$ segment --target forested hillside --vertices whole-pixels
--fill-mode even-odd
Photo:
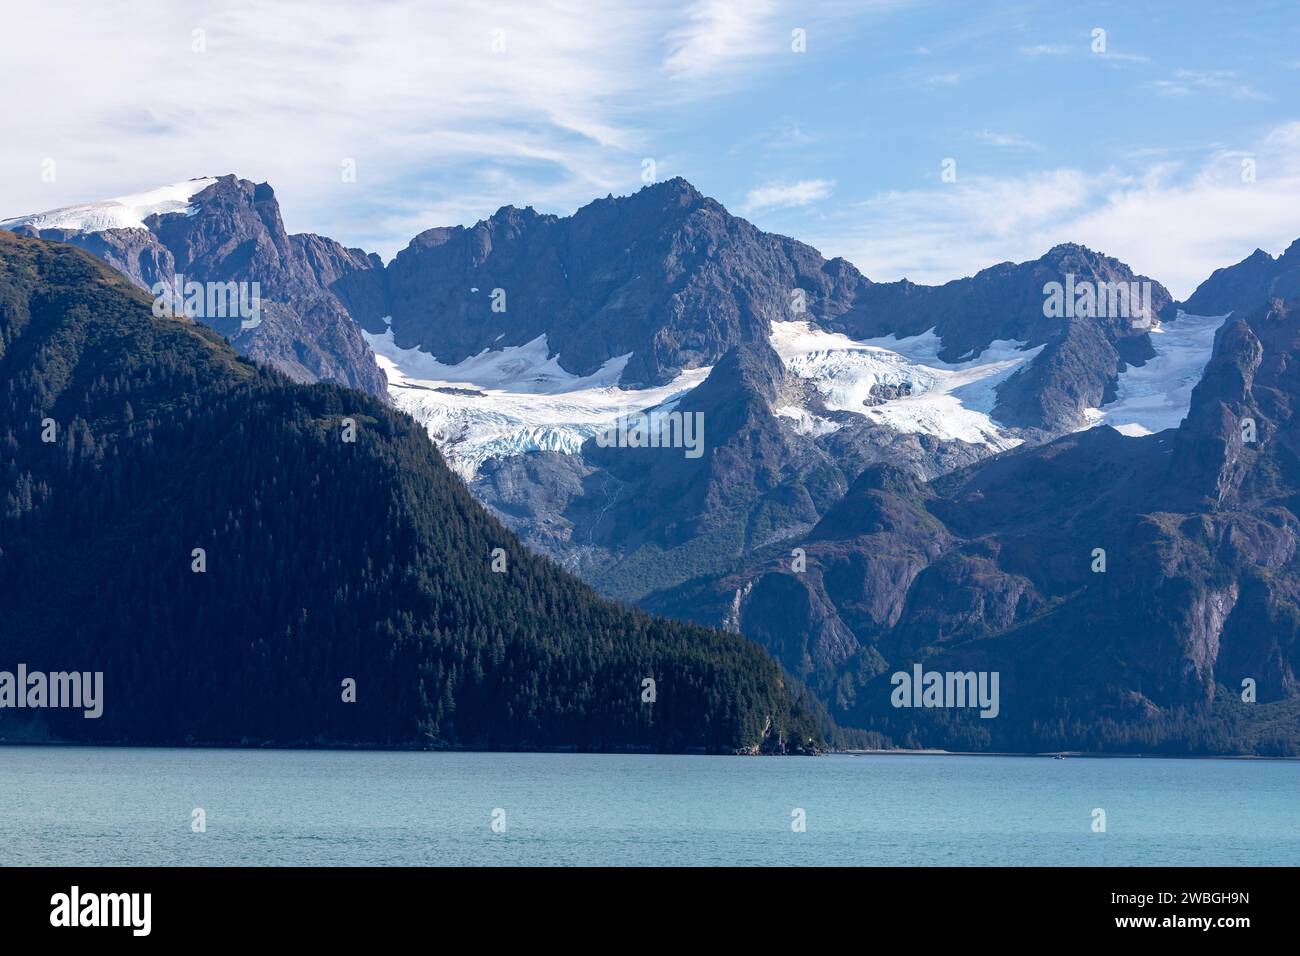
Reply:
[[[0,739],[41,737],[112,742],[742,751],[801,749],[817,732],[768,656],[747,639],[622,609],[524,548],[471,498],[418,424],[367,395],[335,386],[299,384],[238,357],[216,333],[187,319],[153,318],[148,298],[108,268],[73,247],[0,233],[0,670],[103,671],[105,712],[97,721],[70,710],[0,710]],[[654,702],[643,700],[646,677],[654,680]],[[355,702],[345,701],[347,680],[355,681]]]

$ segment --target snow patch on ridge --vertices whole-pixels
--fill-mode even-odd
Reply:
[[[66,207],[21,217],[0,221],[0,228],[13,229],[28,225],[38,230],[51,229],[64,229],[87,233],[101,232],[111,229],[144,228],[144,220],[151,215],[181,213],[192,216],[198,211],[192,204],[193,197],[218,181],[214,178],[200,178],[161,187],[153,190],[92,203]]]
[[[804,436],[818,437],[838,431],[842,427],[839,423],[814,415],[803,408],[792,404],[786,404],[773,409],[774,415],[789,420],[795,433]]]
[[[396,345],[391,327],[381,334],[363,333],[388,379],[392,403],[418,420],[438,444],[451,467],[467,480],[472,479],[484,461],[541,449],[576,455],[585,441],[616,423],[620,416],[674,402],[709,376],[710,367],[687,370],[666,386],[635,390],[619,388],[618,381],[632,353],[610,359],[590,376],[577,376],[562,369],[543,335],[523,345],[482,352],[451,366],[416,348],[405,349]]]
[[[1099,408],[1086,410],[1087,428],[1106,423],[1129,437],[1138,437],[1178,426],[1190,408],[1192,391],[1201,378],[1212,353],[1215,334],[1228,316],[1195,316],[1180,311],[1172,322],[1155,326],[1149,332],[1156,355],[1139,368],[1131,366],[1118,375],[1117,398]]]
[[[899,340],[893,336],[861,341],[817,328],[809,322],[777,322],[772,324],[771,343],[790,372],[815,384],[828,410],[849,411],[903,432],[931,434],[939,438],[986,445],[1000,451],[1019,445],[1022,440],[1005,435],[989,415],[996,403],[995,387],[1039,354],[1042,346],[1026,350],[1023,342],[996,340],[978,356],[951,365],[937,358],[943,343],[933,330]],[[871,407],[865,404],[874,385],[895,386],[910,385],[911,393]],[[795,419],[799,410],[787,407],[777,413]],[[802,423],[804,428],[816,428],[815,424]]]

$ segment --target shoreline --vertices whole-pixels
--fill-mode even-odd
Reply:
[[[1134,753],[1120,752],[1055,751],[1049,752],[1009,752],[999,751],[975,752],[951,751],[939,749],[872,749],[848,748],[824,751],[828,755],[861,756],[918,756],[1011,757],[1061,759],[1166,759],[1189,760],[1245,760],[1298,761],[1300,757],[1294,757],[1246,754],[1174,754],[1147,752]]]
[[[667,752],[640,750],[521,749],[482,750],[454,748],[427,748],[344,744],[316,746],[237,745],[225,743],[162,744],[106,743],[91,743],[72,741],[7,740],[0,738],[0,748],[27,747],[195,751],[214,750],[259,752],[276,751],[294,753],[300,752],[510,754],[621,756],[778,757],[840,756],[851,757],[899,757],[922,756],[959,757],[1004,757],[1054,759],[1147,759],[1263,761],[1296,762],[1300,757],[1241,754],[1191,754],[1087,752],[1083,751],[1020,752],[1002,751],[952,751],[940,749],[880,749],[858,748],[830,749],[811,754],[778,754]]]

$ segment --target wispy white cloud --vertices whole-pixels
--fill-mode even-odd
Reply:
[[[928,86],[953,86],[959,84],[961,80],[961,75],[957,72],[944,72],[946,73],[933,74],[926,77],[923,82]]]
[[[1042,43],[1023,45],[1018,48],[1019,55],[1026,58],[1059,57],[1068,56],[1072,54],[1087,54],[1115,64],[1132,63],[1146,63],[1150,61],[1150,57],[1144,54],[1136,54],[1116,49],[1112,41],[1103,28],[1098,28],[1083,35],[1074,43]]]
[[[1017,148],[1038,150],[1042,148],[1040,144],[1028,138],[1012,134],[1000,133],[986,129],[975,133],[976,138],[991,145],[1008,148]]]
[[[669,51],[663,62],[664,70],[676,80],[697,80],[716,75],[749,58],[765,53],[774,53],[788,43],[789,32],[783,37],[773,21],[782,7],[773,0],[701,0],[690,10],[686,23],[669,34]]]
[[[609,191],[634,189],[651,140],[628,106],[662,94],[659,40],[680,18],[680,9],[611,4],[583,8],[558,0],[504,0],[489,7],[467,0],[430,4],[409,0],[361,5],[340,0],[298,4],[261,0],[218,6],[199,1],[111,6],[85,0],[53,6],[32,0],[16,0],[6,6],[7,140],[21,146],[0,151],[0,216],[120,194],[194,176],[233,173],[276,185],[290,228],[307,226],[391,255],[403,240],[385,224],[418,212],[472,219],[512,200],[571,207]],[[41,182],[42,159],[56,162],[56,182]],[[343,160],[356,161],[357,182],[343,182]],[[420,228],[448,222],[430,218]]]
[[[202,175],[236,174],[275,185],[290,229],[310,229],[391,256],[417,229],[473,221],[510,202],[566,213],[597,196],[639,189],[644,158],[654,158],[660,177],[697,171],[674,167],[674,140],[661,136],[667,118],[776,69],[794,70],[802,58],[790,50],[790,30],[806,27],[813,50],[826,50],[846,33],[839,26],[863,15],[863,5],[828,2],[811,7],[774,0],[670,0],[652,5],[561,0],[444,0],[434,5],[421,0],[247,0],[235,5],[203,0],[132,0],[111,6],[94,0],[9,0],[5,7],[5,150],[0,151],[0,218],[121,194]],[[356,182],[343,182],[343,161],[356,161]],[[57,163],[54,183],[40,178],[46,158]]]
[[[1073,48],[1064,44],[1039,44],[1021,47],[1019,51],[1022,56],[1031,57],[1056,56],[1063,56],[1069,54]]]
[[[786,123],[779,126],[760,130],[746,137],[728,150],[731,155],[740,155],[749,153],[756,149],[776,151],[799,150],[823,142],[826,137],[823,132],[806,130],[799,123]]]
[[[0,151],[0,217],[115,195],[196,176],[232,173],[275,185],[290,228],[310,228],[391,256],[418,227],[471,221],[513,201],[566,212],[597,196],[639,188],[643,158],[656,158],[661,176],[680,172],[647,116],[718,94],[720,75],[741,81],[746,71],[771,67],[769,53],[796,60],[788,46],[797,8],[766,0],[742,3],[577,4],[563,0],[502,0],[488,7],[474,0],[397,0],[361,5],[345,0],[288,3],[257,0],[217,7],[201,0],[114,5],[78,0],[52,7],[38,0],[15,0],[6,6],[6,139],[21,146]],[[808,22],[814,38],[832,35],[823,25],[846,12],[828,8]],[[343,160],[356,161],[356,183],[342,181]],[[56,162],[55,182],[41,181],[44,159]]]
[[[1234,71],[1199,71],[1183,69],[1175,71],[1172,79],[1154,80],[1153,85],[1162,96],[1187,97],[1198,91],[1209,91],[1223,93],[1235,99],[1246,100],[1255,99],[1262,100],[1268,98],[1242,81]]]
[[[835,184],[833,180],[821,179],[809,179],[786,184],[780,183],[769,183],[750,190],[747,195],[744,211],[750,213],[770,209],[806,206],[829,197],[834,191]]]
[[[1252,185],[1234,180],[1235,146],[1219,146],[1202,168],[1188,161],[1202,145],[1156,156],[1140,150],[1201,137],[1200,127],[1148,138],[1144,118],[1131,115],[1127,149],[1081,151],[1078,168],[1027,171],[1036,146],[1064,141],[1059,125],[1029,126],[1054,108],[1033,90],[1007,104],[987,101],[988,59],[968,55],[1014,35],[1029,43],[1042,34],[1015,33],[1020,13],[971,19],[935,31],[868,34],[860,19],[903,3],[685,0],[633,5],[571,0],[444,0],[436,5],[417,0],[254,0],[218,5],[206,0],[132,0],[111,7],[96,0],[10,0],[6,5],[5,149],[0,151],[0,218],[132,192],[193,177],[231,172],[275,185],[290,229],[309,229],[388,255],[428,226],[471,222],[510,202],[566,213],[600,195],[639,189],[644,157],[655,158],[660,178],[681,173],[706,189],[737,181],[757,185],[719,196],[746,212],[771,213],[780,228],[856,260],[874,277],[950,278],[1000,259],[1036,256],[1057,240],[1088,241],[1177,286],[1253,248],[1300,234],[1300,174],[1275,139],[1248,145],[1260,173]],[[981,109],[965,133],[998,148],[1002,177],[971,178],[965,163],[958,183],[884,191],[851,210],[824,200],[903,180],[895,162],[857,161],[874,136],[899,141],[898,157],[935,132],[926,77],[954,101],[967,89]],[[1231,98],[1255,94],[1242,77],[1220,71],[1150,71],[1151,78],[1206,94],[1206,107],[1233,110]],[[867,80],[876,97],[860,112],[845,112],[823,87],[832,76],[856,97]],[[741,122],[718,123],[728,140],[712,141],[717,102],[735,105]],[[1114,52],[1094,57],[1082,32],[1078,54],[1127,66],[1146,57]],[[796,56],[788,46],[794,27],[807,27],[809,54]],[[858,44],[899,51],[899,57],[864,58]],[[800,95],[778,105],[763,98],[777,87]],[[358,164],[355,184],[340,177],[345,158]],[[55,183],[40,179],[45,159],[58,163]],[[838,43],[842,59],[821,58]],[[196,29],[206,49],[194,52]]]
[[[1166,284],[1177,297],[1186,298],[1213,270],[1246,257],[1258,246],[1276,254],[1300,235],[1300,121],[1276,128],[1247,150],[1219,150],[1195,168],[1181,162],[1159,162],[1136,172],[1060,169],[1008,177],[973,177],[933,188],[885,192],[829,218],[807,239],[828,255],[843,255],[874,280],[908,277],[920,282],[940,282],[968,275],[999,261],[1035,259],[1058,242],[1079,242],[1119,258]],[[1254,161],[1255,181],[1243,175],[1243,160]]]
[[[912,5],[916,0],[818,0],[812,3],[789,0],[690,0],[666,35],[661,66],[665,74],[678,84],[725,83],[760,61],[767,70],[776,67],[792,68],[796,64],[795,33],[800,32],[803,51],[825,51],[844,39],[843,25]]]
[[[1113,49],[1108,49],[1104,52],[1094,54],[1104,61],[1116,64],[1139,63],[1149,63],[1151,58],[1148,55],[1123,52]]]

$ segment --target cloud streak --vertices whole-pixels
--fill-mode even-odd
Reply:
[[[1178,97],[1190,96],[1195,92],[1208,91],[1222,93],[1239,100],[1263,100],[1268,98],[1240,80],[1234,71],[1198,71],[1182,69],[1175,72],[1172,79],[1156,80],[1153,85],[1160,95]]]
[[[764,53],[774,53],[781,48],[782,36],[773,20],[781,7],[771,0],[702,0],[690,10],[686,24],[670,32],[668,53],[663,62],[664,70],[673,78],[679,80],[698,80],[712,77],[741,62]]]
[[[19,147],[0,152],[0,215],[10,216],[136,190],[195,176],[231,173],[275,184],[291,228],[305,226],[390,255],[403,242],[392,229],[470,221],[510,201],[571,208],[607,192],[638,186],[642,160],[655,146],[643,116],[656,101],[709,95],[709,89],[667,91],[660,63],[662,38],[686,16],[682,8],[603,4],[585,8],[559,0],[505,0],[490,7],[464,0],[432,4],[403,0],[361,5],[335,0],[306,4],[257,1],[219,7],[203,2],[58,5],[19,0],[7,6],[6,133]],[[347,158],[356,161],[356,183],[344,182],[340,169]],[[53,159],[58,176],[52,184],[40,179],[44,160]],[[58,69],[50,69],[51,51],[60,51]]]
[[[472,222],[509,203],[565,214],[599,196],[640,189],[644,158],[655,159],[659,179],[679,174],[763,224],[851,258],[873,278],[949,279],[1007,258],[1034,258],[1058,240],[1083,241],[1123,258],[1185,293],[1185,286],[1260,244],[1274,251],[1300,231],[1300,175],[1285,127],[1250,147],[1260,172],[1255,183],[1240,182],[1241,153],[1201,151],[1202,165],[1164,163],[1176,142],[1249,141],[1261,107],[1256,89],[1232,71],[1128,68],[1145,55],[1090,52],[1088,36],[1036,22],[1031,33],[1018,11],[956,24],[929,4],[832,0],[808,6],[777,0],[667,0],[662,4],[620,4],[558,0],[444,0],[436,5],[418,0],[246,0],[237,5],[198,0],[128,0],[112,6],[88,0],[10,0],[6,7],[5,150],[0,151],[0,219],[130,193],[199,176],[233,173],[275,185],[290,230],[315,231],[389,257],[426,227]],[[1077,149],[1061,147],[1078,133],[1031,78],[1058,85],[1067,65],[1097,104],[1117,106]],[[939,184],[930,164],[959,151],[960,141],[985,144],[954,184]],[[1286,48],[1251,63],[1250,82],[1285,88],[1268,70],[1295,55]],[[807,28],[808,53],[789,48],[794,28]],[[1165,51],[1152,33],[1115,31]],[[54,182],[42,180],[46,159],[58,167]],[[356,162],[356,182],[341,176],[347,159]],[[1193,112],[1161,97],[1192,97]]]
[[[803,207],[827,198],[833,193],[835,184],[833,180],[821,179],[809,179],[787,184],[779,183],[771,183],[763,185],[749,191],[744,208],[747,213],[779,208]]]
[[[1000,133],[985,129],[975,134],[977,139],[988,144],[1004,148],[1041,149],[1041,145],[1034,141],[1027,138],[1012,134]]]
[[[1300,121],[1276,127],[1248,152],[1220,150],[1195,167],[1164,161],[1131,174],[1114,169],[1093,173],[1067,168],[1006,177],[974,177],[934,188],[884,192],[839,213],[806,238],[828,255],[843,255],[873,280],[907,278],[932,284],[968,275],[999,262],[1035,259],[1059,242],[1079,242],[1124,261],[1165,284],[1177,298],[1185,298],[1215,269],[1241,260],[1259,246],[1276,255],[1300,234]],[[1254,181],[1243,175],[1253,161]]]

